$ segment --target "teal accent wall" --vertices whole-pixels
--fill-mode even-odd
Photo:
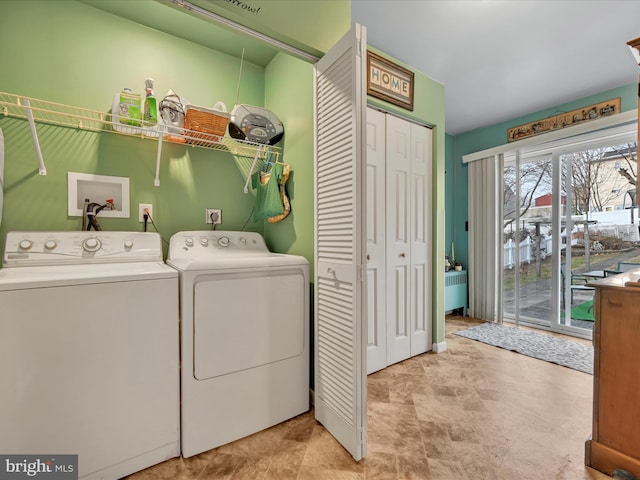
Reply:
[[[447,231],[451,229],[455,243],[456,258],[466,266],[468,261],[468,233],[465,229],[465,223],[468,219],[468,166],[462,163],[462,156],[467,154],[502,145],[507,143],[507,130],[513,127],[614,98],[621,97],[621,112],[637,109],[637,84],[633,83],[543,110],[484,128],[475,130],[454,136],[452,148],[451,164],[454,183],[451,197],[447,196]]]

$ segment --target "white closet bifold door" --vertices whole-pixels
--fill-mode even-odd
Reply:
[[[431,273],[432,203],[432,161],[432,130],[415,124],[410,123],[411,139],[411,165],[410,180],[411,184],[410,247],[411,254],[410,265],[411,285],[410,332],[411,340],[410,355],[414,356],[425,352],[431,349],[432,343],[431,298]]]
[[[411,167],[411,124],[395,116],[387,115],[386,142],[387,140],[386,199],[387,234],[386,239],[387,308],[387,312],[388,364],[392,364],[411,357],[411,231],[412,196]]]
[[[432,283],[432,214],[432,130],[404,119],[369,108],[367,113],[367,240],[368,346],[368,374],[429,350],[432,343],[431,297]]]
[[[367,374],[383,369],[387,364],[386,290],[386,251],[385,198],[386,140],[385,136],[386,126],[386,115],[382,112],[367,107],[367,200],[366,204],[367,232],[367,299],[368,325],[367,329],[368,339],[367,348],[368,352],[367,367]]]

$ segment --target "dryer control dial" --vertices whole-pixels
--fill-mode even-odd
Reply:
[[[30,240],[23,240],[19,242],[19,248],[23,250],[28,250],[32,248],[33,246],[33,242]]]
[[[210,243],[209,242],[208,238],[204,237],[203,236],[200,240],[201,245],[206,246]]]
[[[57,246],[57,242],[54,240],[47,240],[44,245],[45,249],[50,250],[52,250],[56,248]]]
[[[188,247],[192,247],[194,245],[193,238],[187,238],[185,239],[185,243]]]
[[[218,239],[218,245],[221,247],[227,247],[230,245],[230,241],[229,237],[225,236],[223,236]]]
[[[125,240],[124,243],[124,245],[125,249],[129,250],[130,249],[133,247],[133,241],[129,240]]]
[[[101,247],[102,245],[99,239],[94,237],[93,237],[85,239],[82,243],[82,247],[85,251],[90,252],[94,252],[98,251]]]

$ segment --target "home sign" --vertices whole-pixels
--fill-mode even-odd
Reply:
[[[414,73],[368,50],[367,55],[367,94],[381,99],[409,110],[413,112],[414,90]]]

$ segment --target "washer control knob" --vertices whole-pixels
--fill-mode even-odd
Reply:
[[[94,252],[98,251],[101,247],[101,243],[97,238],[93,237],[84,240],[82,244],[83,249],[88,252]]]
[[[229,237],[223,236],[218,239],[218,245],[221,247],[227,247],[230,245],[230,241]]]
[[[133,246],[133,241],[131,240],[125,240],[124,242],[124,246],[127,250],[132,248]]]
[[[190,247],[191,247],[195,244],[194,243],[192,238],[186,238],[185,240],[185,244]]]
[[[30,240],[23,240],[19,242],[19,248],[23,250],[28,250],[33,247],[33,242]]]
[[[208,238],[204,237],[203,236],[200,240],[201,245],[206,246],[210,243],[209,242]]]
[[[56,248],[57,246],[57,245],[56,241],[52,240],[47,240],[44,245],[47,250],[52,250]]]
[[[239,243],[242,245],[246,245],[246,239],[244,237],[240,237],[239,239]]]

